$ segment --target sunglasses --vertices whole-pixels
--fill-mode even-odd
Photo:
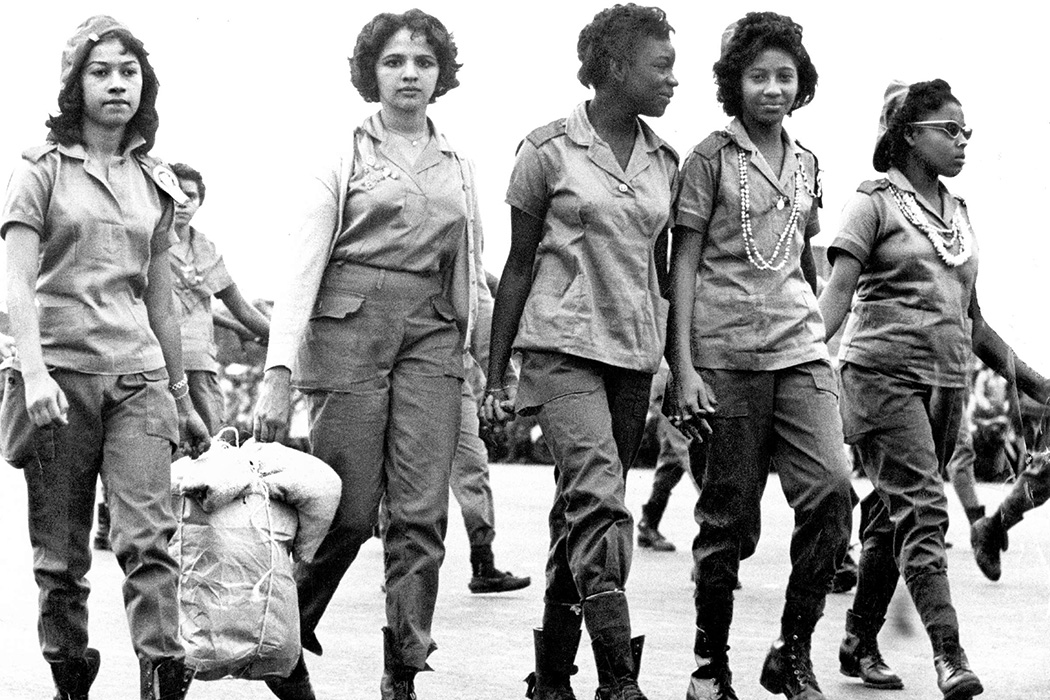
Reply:
[[[915,127],[936,129],[942,131],[947,134],[950,138],[955,139],[962,135],[966,140],[970,140],[973,132],[972,128],[968,128],[953,120],[934,120],[932,121],[924,121],[910,122],[909,125]]]

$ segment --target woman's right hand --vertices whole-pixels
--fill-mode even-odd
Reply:
[[[709,390],[698,372],[690,365],[677,372],[672,372],[668,380],[665,406],[670,407],[668,417],[673,426],[687,436],[701,442],[712,433],[711,428],[706,419],[714,414],[717,409],[717,401],[713,393]]]
[[[291,401],[290,369],[282,366],[267,369],[259,388],[258,398],[253,415],[253,436],[257,442],[279,442],[284,440],[287,435],[290,421]]]
[[[485,396],[479,411],[479,418],[482,425],[495,433],[499,432],[505,424],[514,419],[515,415],[515,403],[517,387],[513,386],[507,387],[491,387],[486,389]]]
[[[41,427],[54,422],[64,425],[68,424],[68,414],[69,404],[64,393],[47,371],[37,373],[23,374],[26,406],[30,418],[36,426]]]

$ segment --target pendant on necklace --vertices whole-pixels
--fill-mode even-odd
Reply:
[[[781,196],[777,198],[776,207],[778,211],[782,211],[786,205],[786,197]]]

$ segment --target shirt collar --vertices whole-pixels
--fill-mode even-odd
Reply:
[[[390,134],[381,117],[381,112],[376,112],[367,119],[362,126],[362,129],[373,138],[381,142],[388,140]],[[442,134],[436,130],[433,123],[429,117],[427,117],[427,127],[430,133],[436,142],[438,149],[445,153],[454,153],[454,150]]]
[[[591,146],[597,136],[596,132],[587,115],[587,106],[590,101],[585,101],[578,104],[570,114],[566,121],[566,134],[568,138],[578,145],[586,147]],[[645,151],[650,153],[666,146],[670,148],[642,119],[637,118],[638,132],[643,142]]]
[[[58,151],[64,155],[82,160],[86,160],[87,156],[87,152],[85,147],[82,143],[79,142],[68,145],[58,144]],[[120,155],[125,158],[133,151],[146,143],[146,139],[139,134],[135,133],[124,150]]]
[[[939,195],[944,204],[944,211],[943,216],[937,211],[942,207],[933,207],[921,194],[917,193],[913,186],[904,174],[897,167],[892,167],[886,172],[887,179],[890,183],[900,189],[913,195],[922,208],[935,217],[945,226],[953,220],[958,203],[956,197],[950,193],[943,181],[938,181]]]
[[[788,185],[798,165],[799,153],[794,141],[789,135],[785,127],[781,129],[781,138],[784,145],[784,165],[780,173],[774,173],[765,159],[759,157],[760,151],[750,138],[745,127],[738,117],[734,117],[728,125],[726,131],[737,146],[751,154],[751,161],[769,181],[780,189],[783,194],[787,194]]]

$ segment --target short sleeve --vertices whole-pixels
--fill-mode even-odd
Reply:
[[[839,251],[848,252],[865,266],[875,246],[879,227],[879,217],[877,204],[872,196],[858,191],[847,203],[843,210],[839,232],[829,248],[828,253],[829,261],[834,262],[834,258]]]
[[[506,203],[540,220],[545,218],[549,201],[549,196],[544,161],[539,149],[526,139],[519,149],[511,175],[506,198]]]
[[[202,243],[200,247],[201,257],[197,260],[204,277],[203,286],[209,294],[214,295],[232,285],[234,282],[226,267],[222,256],[213,242],[198,233],[202,238]]]
[[[46,218],[54,183],[54,170],[48,167],[51,155],[34,162],[20,159],[12,174],[8,184],[0,226],[0,237],[5,237],[9,226],[16,223],[24,224],[38,233],[42,239],[46,237]]]
[[[162,203],[162,211],[154,230],[151,240],[151,253],[156,254],[167,250],[179,240],[173,226],[174,218],[174,205],[170,199],[165,195],[161,195]]]
[[[674,227],[684,227],[700,232],[706,232],[710,222],[715,205],[718,187],[718,173],[713,159],[699,155],[694,151],[687,158],[678,177],[672,209],[672,221]],[[721,158],[720,152],[716,157]]]

